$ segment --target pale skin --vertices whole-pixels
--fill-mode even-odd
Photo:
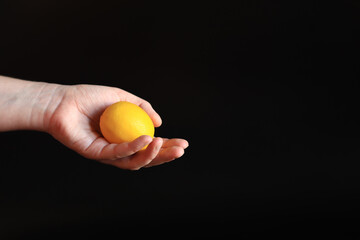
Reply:
[[[176,138],[170,139],[158,137],[141,136],[133,141],[119,144],[113,144],[108,142],[102,137],[99,125],[100,116],[106,107],[118,101],[126,101],[136,104],[145,110],[152,120],[155,127],[159,127],[162,121],[159,115],[147,101],[119,88],[96,85],[69,85],[53,84],[42,82],[35,82],[0,76],[0,132],[19,130],[31,130],[47,132],[64,145],[85,157],[91,159],[123,169],[133,170],[162,164],[181,157],[189,144],[185,139]],[[149,146],[144,150],[140,151],[145,145]]]

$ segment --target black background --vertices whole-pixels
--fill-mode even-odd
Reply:
[[[85,159],[63,146],[46,133],[24,131],[0,133],[1,154],[0,159],[0,237],[12,239],[46,238],[123,236],[128,234],[172,237],[179,236],[222,236],[234,234],[247,238],[259,236],[322,236],[357,236],[360,217],[360,158],[359,91],[359,20],[360,4],[355,1],[232,1],[57,1],[53,0],[19,1],[0,1],[0,74],[30,80],[68,84],[87,83],[119,87],[148,100],[163,118],[163,125],[155,131],[157,136],[186,138],[191,144],[182,158],[165,165],[137,171],[126,171]]]

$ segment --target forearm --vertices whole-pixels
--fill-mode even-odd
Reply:
[[[32,130],[45,131],[46,127],[45,116],[51,101],[53,100],[53,97],[58,85],[39,82],[34,82],[5,77],[0,76],[0,131],[23,130]]]

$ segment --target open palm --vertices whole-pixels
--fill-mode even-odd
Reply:
[[[145,110],[152,120],[155,127],[161,126],[161,118],[148,102],[130,93],[118,88],[92,85],[75,85],[73,86],[59,86],[52,97],[52,101],[57,102],[56,108],[47,114],[48,128],[48,132],[65,145],[87,158],[94,159],[107,164],[113,165],[120,168],[134,170],[142,168],[161,164],[176,159],[183,155],[185,149],[188,145],[187,141],[183,139],[169,139],[157,137],[153,138],[145,135],[138,138],[131,142],[119,144],[112,144],[106,141],[102,136],[99,127],[99,121],[101,113],[110,105],[118,101],[127,101],[136,104]],[[149,145],[146,150],[140,151],[145,145]]]

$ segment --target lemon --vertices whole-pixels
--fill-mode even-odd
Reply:
[[[124,101],[120,101],[113,104],[106,108],[100,118],[100,128],[103,135],[106,140],[111,143],[117,143],[130,142],[143,135],[148,135],[154,137],[155,128],[152,121],[148,114],[141,108],[135,104],[128,102]]]

